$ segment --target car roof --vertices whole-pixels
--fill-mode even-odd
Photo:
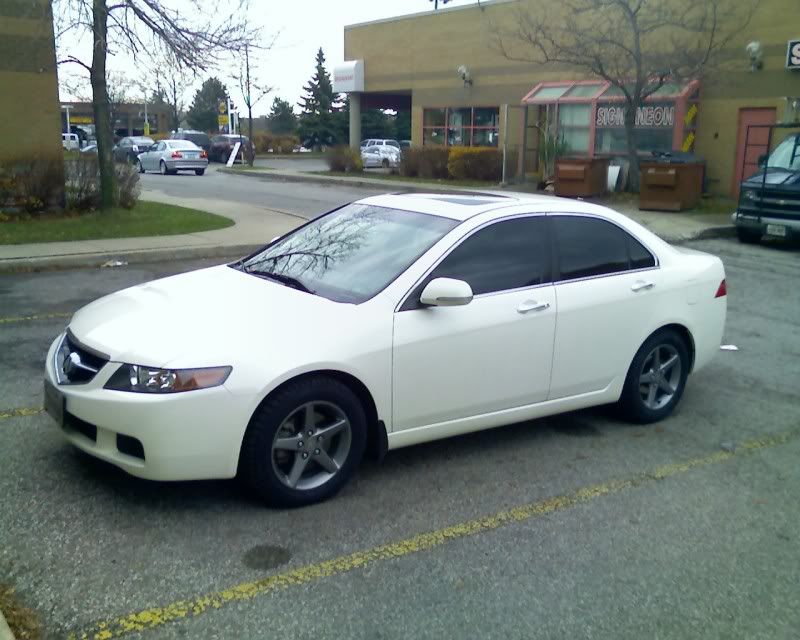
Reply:
[[[598,214],[612,221],[622,222],[628,220],[625,216],[606,207],[578,200],[539,194],[487,191],[477,192],[476,191],[433,193],[389,194],[370,197],[359,201],[361,203],[440,216],[460,221],[464,221],[477,215],[494,212],[501,218],[509,208],[517,209],[522,208],[531,213],[561,212]]]

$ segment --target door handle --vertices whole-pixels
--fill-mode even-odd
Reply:
[[[517,311],[522,314],[524,314],[533,311],[542,311],[548,309],[551,305],[548,303],[539,303],[534,300],[530,300],[522,303],[518,306]]]
[[[638,280],[631,287],[632,292],[638,292],[644,290],[649,290],[655,288],[655,283]]]

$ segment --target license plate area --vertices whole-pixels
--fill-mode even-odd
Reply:
[[[766,230],[767,235],[775,236],[780,237],[786,237],[786,227],[783,225],[768,224]]]
[[[44,410],[52,417],[59,427],[63,427],[64,423],[66,400],[65,396],[58,389],[58,388],[47,380],[44,380]]]

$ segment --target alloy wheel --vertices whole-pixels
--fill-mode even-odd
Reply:
[[[342,409],[331,402],[315,401],[300,405],[286,417],[277,430],[271,449],[271,463],[277,476],[286,487],[295,490],[307,490],[316,488],[328,482],[338,474],[348,458],[352,442],[352,431],[350,422]]]
[[[680,384],[682,369],[681,357],[676,348],[670,344],[662,344],[655,347],[644,360],[639,379],[639,390],[643,404],[649,409],[658,410],[667,405],[674,397]]]

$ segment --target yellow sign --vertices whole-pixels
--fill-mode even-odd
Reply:
[[[219,115],[218,118],[218,124],[221,126],[227,125],[229,123],[229,119],[227,115]]]
[[[88,116],[70,115],[70,124],[93,124],[93,116]]]
[[[149,122],[145,122],[144,125],[144,135],[146,136],[150,136],[150,126]]]
[[[219,115],[220,114],[225,114],[227,111],[227,106],[225,102],[220,102],[218,106]]]

